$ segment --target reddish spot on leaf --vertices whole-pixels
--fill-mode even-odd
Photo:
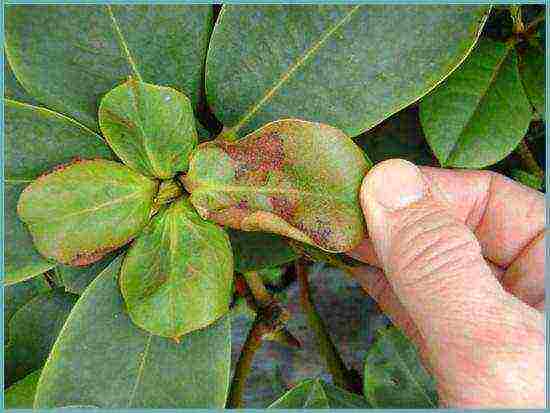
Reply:
[[[297,204],[284,197],[269,197],[269,201],[274,210],[275,214],[281,217],[288,222],[292,221],[295,215]]]

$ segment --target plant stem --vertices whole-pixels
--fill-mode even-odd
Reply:
[[[516,34],[520,34],[524,32],[525,28],[522,19],[521,6],[517,5],[513,5],[511,6],[510,7],[510,13],[512,18],[513,24],[513,32]]]
[[[516,149],[516,154],[520,157],[523,164],[527,171],[536,176],[540,178],[544,178],[544,171],[539,165],[529,148],[524,138],[520,143]]]
[[[253,359],[257,351],[261,347],[262,341],[260,333],[261,325],[257,317],[252,327],[247,336],[236,365],[235,371],[231,385],[227,403],[227,408],[238,408],[242,407],[242,399],[247,378],[250,372]]]
[[[321,317],[317,311],[312,300],[307,270],[302,262],[296,262],[296,269],[300,290],[300,302],[306,314],[308,323],[315,333],[318,342],[320,355],[325,359],[329,371],[335,384],[352,392],[361,394],[362,385],[360,378],[356,372],[347,369],[334,344]]]

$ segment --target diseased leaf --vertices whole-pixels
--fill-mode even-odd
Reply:
[[[5,372],[8,384],[18,381],[30,373],[42,367],[71,309],[79,296],[64,292],[62,288],[45,292],[35,297],[17,311],[9,322],[9,335],[7,339],[5,350]]]
[[[94,130],[98,130],[97,115],[100,97],[131,75],[158,85],[173,87],[189,96],[195,109],[198,101],[203,67],[212,21],[212,7],[208,5],[89,5],[63,5],[14,5],[6,7],[6,50],[12,68],[26,90],[40,101],[57,110],[73,117]]]
[[[276,233],[318,246],[324,250],[338,252],[352,249],[364,236],[364,222],[358,199],[359,187],[368,167],[361,150],[342,132],[330,126],[297,120],[281,120],[266,125],[257,131],[234,143],[218,140],[201,144],[192,157],[188,175],[183,179],[192,203],[202,217],[236,229],[247,231],[263,231]]]
[[[341,129],[350,136],[358,135],[422,97],[454,70],[468,54],[479,34],[489,10],[489,6],[410,5],[360,5],[319,5],[272,5],[268,6],[224,5],[215,26],[207,57],[206,88],[208,102],[217,118],[229,129],[227,134],[248,133],[270,121],[295,117],[329,124]]]
[[[5,103],[5,150],[4,154],[5,190],[4,200],[5,228],[5,265],[4,284],[9,285],[40,274],[53,267],[55,263],[46,259],[39,254],[34,245],[29,231],[17,215],[16,210],[19,197],[24,188],[39,176],[60,164],[69,162],[76,157],[89,158],[101,157],[108,159],[112,157],[112,153],[101,137],[80,124],[55,112],[7,99]]]
[[[364,393],[367,399],[374,408],[434,408],[438,406],[438,398],[435,381],[423,367],[414,346],[402,332],[395,327],[379,330],[377,339],[366,355],[364,369]]]
[[[532,117],[532,112],[520,81],[517,63],[517,56],[513,47],[487,39],[482,39],[462,66],[448,78],[446,82],[420,102],[420,117],[427,140],[442,165],[466,168],[481,168],[497,162],[507,156],[517,145],[525,135]]]
[[[235,271],[242,273],[249,271],[254,271],[279,266],[290,262],[296,259],[298,255],[288,244],[283,237],[277,235],[258,232],[246,232],[229,229],[228,232],[232,246],[235,264]]]
[[[543,48],[539,43],[529,46],[524,50],[519,50],[519,72],[525,92],[532,105],[540,116],[545,117],[545,54]]]
[[[220,227],[202,220],[187,199],[181,198],[155,217],[129,249],[123,264],[120,279],[121,291],[127,305],[129,314],[133,322],[147,331],[160,336],[176,338],[195,330],[209,325],[228,312],[232,295],[233,259],[228,237]]]
[[[152,85],[132,79],[110,91],[102,100],[99,109],[99,123],[103,134],[113,150],[126,165],[145,175],[170,180],[176,173],[186,171],[188,166],[190,153],[197,144],[198,139],[193,112],[189,99],[183,94],[171,88]]]
[[[9,409],[32,409],[37,384],[42,370],[37,370],[6,389],[4,395],[4,408]]]
[[[37,390],[34,408],[49,408],[80,405],[91,405],[103,408],[184,408],[189,407],[224,408],[229,383],[230,343],[230,326],[228,317],[223,318],[207,328],[185,335],[179,345],[172,340],[152,335],[135,326],[128,316],[120,293],[117,278],[122,260],[119,256],[92,283],[81,297],[71,313],[46,363]]]
[[[366,409],[370,407],[367,401],[362,397],[339,388],[320,379],[309,379],[298,384],[270,405],[269,408],[290,409],[310,409],[345,408]]]
[[[60,278],[66,291],[76,294],[81,295],[91,282],[120,254],[119,250],[108,254],[103,258],[89,265],[76,267],[68,265],[58,264],[55,270]]]
[[[65,264],[77,265],[87,265],[100,259],[107,253],[120,247],[136,236],[148,221],[153,197],[157,189],[157,183],[134,172],[130,169],[118,163],[104,160],[83,160],[55,171],[39,178],[28,186],[21,194],[18,205],[18,215],[28,227],[33,237],[35,246],[42,255]]]

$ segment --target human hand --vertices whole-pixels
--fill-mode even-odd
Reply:
[[[363,182],[360,198],[368,229],[368,238],[349,255],[371,265],[354,269],[354,276],[391,318],[414,342],[425,365],[437,379],[440,400],[443,405],[458,407],[545,407],[544,273],[544,197],[540,193],[495,173],[484,171],[462,171],[423,167],[419,168],[404,160],[389,160],[379,164],[368,173]]]

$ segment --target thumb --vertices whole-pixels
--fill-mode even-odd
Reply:
[[[444,202],[436,201],[432,195],[437,190],[412,163],[401,160],[389,160],[379,164],[365,177],[361,191],[361,202],[371,240],[392,289],[417,327],[426,345],[432,369],[438,380],[441,397],[451,404],[465,406],[515,404],[525,402],[532,404],[534,400],[532,381],[522,381],[513,385],[509,383],[510,369],[523,377],[531,373],[531,379],[544,381],[544,332],[542,315],[505,292],[496,279],[482,255],[480,246],[474,234],[451,214]]]

